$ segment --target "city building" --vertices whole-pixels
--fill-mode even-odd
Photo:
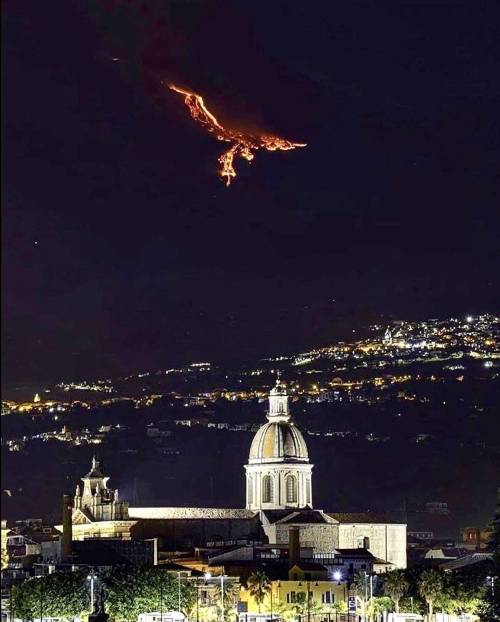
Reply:
[[[406,568],[406,523],[400,516],[378,515],[370,512],[351,514],[329,512],[313,508],[312,495],[312,470],[304,437],[293,421],[289,408],[287,390],[279,379],[269,395],[268,421],[258,429],[251,444],[248,463],[245,467],[246,485],[246,508],[150,507],[128,507],[127,503],[118,500],[118,491],[108,488],[108,480],[98,460],[93,460],[91,471],[83,478],[83,490],[77,487],[72,515],[74,540],[99,537],[117,537],[125,539],[144,539],[158,538],[159,551],[182,551],[219,542],[262,543],[288,546],[291,530],[299,530],[302,547],[311,549],[313,558],[325,558],[339,550],[362,549],[378,560],[378,568]]]
[[[491,527],[477,527],[465,527],[460,529],[460,544],[465,548],[475,550],[486,549],[488,548],[490,539],[493,533]]]
[[[7,567],[8,563],[7,542],[7,538],[9,530],[7,526],[7,520],[1,520],[1,570]]]

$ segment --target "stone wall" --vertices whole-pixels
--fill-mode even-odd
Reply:
[[[298,527],[300,530],[300,544],[301,548],[313,548],[315,553],[332,553],[334,549],[338,547],[338,543],[339,537],[337,524],[303,524],[297,525],[280,523],[263,527],[268,538],[271,544],[288,544],[290,527]]]
[[[376,557],[395,564],[397,568],[406,568],[406,525],[390,524],[375,524],[364,523],[360,524],[339,524],[339,548],[358,548],[364,537],[369,539],[369,551]]]

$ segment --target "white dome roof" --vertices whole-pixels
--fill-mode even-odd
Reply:
[[[271,421],[265,424],[257,431],[251,445],[248,463],[287,462],[292,462],[297,461],[304,462],[308,462],[308,453],[306,444],[302,434],[293,422],[280,420],[281,421]]]

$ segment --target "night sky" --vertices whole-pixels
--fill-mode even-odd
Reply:
[[[412,319],[498,310],[499,226],[500,5],[496,2],[255,2],[134,1],[6,0],[3,4],[3,371],[5,383],[40,382],[117,374],[196,360],[246,361],[256,356],[325,344],[380,316]],[[201,92],[211,110],[227,124],[247,130],[271,132],[309,146],[292,152],[258,152],[253,164],[237,161],[238,177],[228,189],[217,176],[217,158],[225,147],[192,121],[180,97],[161,86],[166,79]]]

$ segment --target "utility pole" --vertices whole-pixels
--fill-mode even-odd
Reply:
[[[374,620],[373,619],[373,573],[371,573],[370,576],[370,621]]]
[[[178,575],[178,608],[179,614],[181,611],[181,573],[179,570]]]
[[[366,622],[367,616],[367,604],[368,596],[367,579],[368,577],[366,571],[364,573],[364,618],[365,622]]]
[[[224,622],[224,575],[222,572],[221,577],[221,622]]]
[[[40,622],[43,622],[43,575],[39,578],[41,578],[40,587]]]
[[[199,577],[196,577],[196,622],[199,622]]]
[[[310,581],[307,581],[307,616],[308,622],[310,622]]]
[[[163,576],[160,574],[160,622],[163,622]]]

